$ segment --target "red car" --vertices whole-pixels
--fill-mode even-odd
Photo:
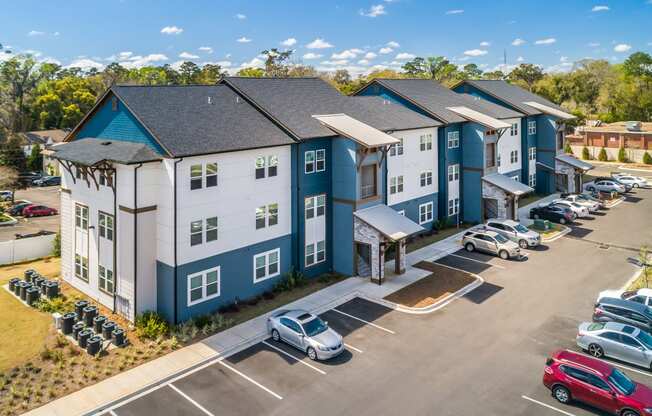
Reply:
[[[22,214],[25,217],[34,217],[41,216],[56,215],[58,210],[40,205],[29,205],[23,209]]]
[[[643,416],[652,414],[652,390],[646,386],[632,380],[619,370],[600,360],[577,353],[561,350],[553,354],[552,358],[547,359],[543,379],[543,384],[552,391],[552,395],[560,402],[565,404],[575,400],[619,416]]]

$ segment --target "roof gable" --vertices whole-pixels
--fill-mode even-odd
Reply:
[[[523,112],[527,115],[538,115],[543,113],[540,110],[524,103],[530,101],[536,102],[563,111],[561,107],[554,103],[538,95],[524,89],[516,85],[511,84],[503,80],[465,80],[458,85],[466,84],[478,89],[507,104]]]

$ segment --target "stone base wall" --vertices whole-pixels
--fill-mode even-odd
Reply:
[[[382,235],[376,230],[361,220],[354,216],[354,242],[364,243],[369,244],[371,248],[370,265],[372,279],[384,278],[384,267],[379,267],[380,265],[384,265],[384,251],[380,251],[380,243],[383,239]]]
[[[507,199],[508,195],[501,189],[483,180],[482,189],[482,197],[484,198],[497,200],[497,218],[503,219],[508,218],[508,212]]]

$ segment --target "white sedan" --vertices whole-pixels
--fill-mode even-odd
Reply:
[[[585,189],[591,192],[595,191],[608,192],[616,192],[620,194],[625,193],[626,189],[624,185],[619,183],[614,180],[600,180],[596,182],[590,182],[585,185]]]
[[[646,288],[642,288],[635,291],[617,290],[607,290],[600,292],[597,301],[598,302],[603,298],[617,298],[632,301],[650,306],[652,307],[652,289]]]
[[[569,208],[578,218],[581,218],[589,216],[589,211],[588,207],[580,205],[579,203],[573,202],[563,199],[558,199],[553,201],[553,204]]]
[[[629,185],[630,185],[634,188],[645,187],[647,187],[648,184],[646,179],[641,177],[634,176],[628,175],[619,175],[615,178],[620,182],[624,184]]]
[[[591,212],[597,212],[600,208],[600,203],[577,195],[568,195],[567,197],[553,201],[556,203],[561,201],[565,201],[569,202],[574,203],[587,208]]]

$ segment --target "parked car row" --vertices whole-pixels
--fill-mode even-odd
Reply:
[[[549,203],[544,203],[531,209],[529,214],[531,219],[542,219],[561,224],[571,223],[577,219],[586,217],[593,213],[597,212],[605,207],[604,202],[593,194],[587,193],[579,194],[562,194],[560,198],[556,199]]]
[[[585,188],[587,191],[594,192],[598,191],[603,192],[614,192],[621,194],[628,192],[635,188],[648,187],[647,179],[640,177],[622,173],[613,173],[612,176],[602,177],[597,177],[592,181],[585,184]]]
[[[469,252],[480,251],[496,255],[505,260],[521,258],[521,250],[530,247],[535,247],[541,243],[541,236],[535,231],[529,229],[517,221],[505,219],[491,219],[481,226],[473,228],[465,232],[462,241],[462,246]]]
[[[8,211],[10,215],[15,216],[34,217],[55,215],[59,214],[57,210],[40,204],[35,204],[30,201],[26,200],[18,200]]]

